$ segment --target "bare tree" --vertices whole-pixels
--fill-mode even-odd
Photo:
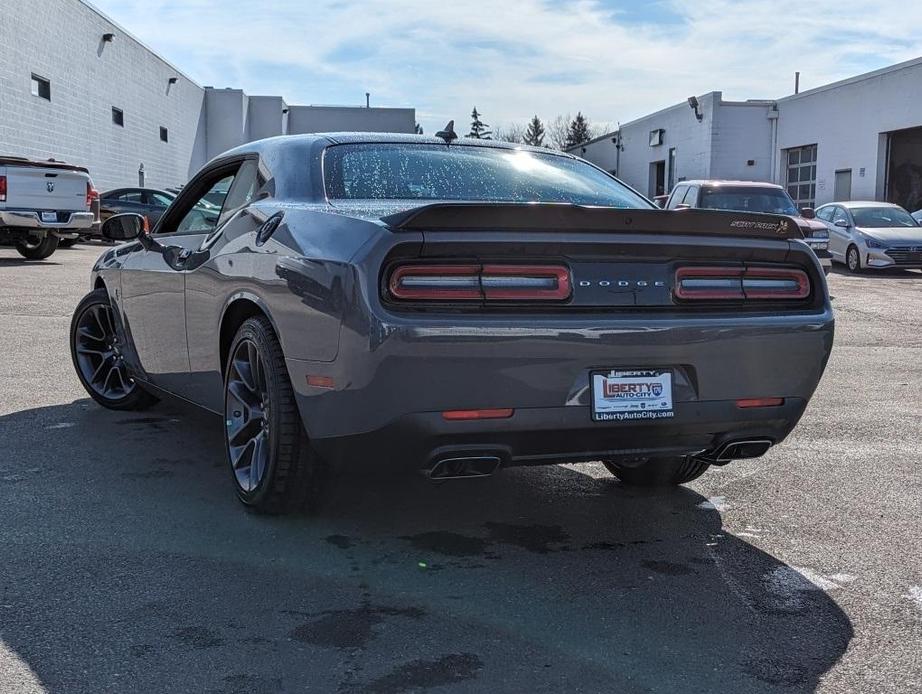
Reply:
[[[546,142],[552,147],[559,150],[563,150],[567,143],[571,118],[569,113],[563,115],[559,115],[547,124],[545,128],[546,132]]]
[[[501,141],[512,143],[523,143],[526,128],[520,123],[513,122],[507,125],[495,128],[493,134],[494,139]]]

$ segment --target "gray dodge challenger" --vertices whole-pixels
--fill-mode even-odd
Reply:
[[[624,485],[680,485],[734,459],[758,457],[792,431],[820,380],[832,347],[834,320],[822,269],[792,219],[781,216],[700,210],[662,211],[623,183],[581,159],[543,149],[474,140],[454,140],[451,130],[434,137],[352,133],[276,137],[239,147],[210,162],[193,178],[151,230],[137,214],[114,215],[104,223],[103,235],[124,242],[101,255],[92,272],[91,291],[75,309],[71,330],[72,357],[78,376],[91,397],[107,408],[138,411],[169,395],[222,415],[228,465],[238,498],[252,509],[275,514],[318,503],[320,481],[329,471],[418,469],[434,479],[480,477],[510,466],[600,460]]]

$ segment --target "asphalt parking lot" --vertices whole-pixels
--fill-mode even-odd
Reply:
[[[491,479],[433,486],[420,478],[339,481],[321,517],[264,518],[246,513],[234,499],[223,461],[220,420],[190,408],[164,404],[144,413],[107,412],[89,401],[73,373],[66,342],[71,311],[88,287],[88,271],[101,247],[79,246],[39,263],[24,263],[12,248],[0,248],[0,536],[0,692],[371,692],[381,694],[416,691],[563,692],[912,692],[922,685],[922,272],[830,277],[838,323],[835,351],[819,389],[796,433],[762,459],[716,468],[684,490],[640,492],[623,489],[599,464],[511,470]]]

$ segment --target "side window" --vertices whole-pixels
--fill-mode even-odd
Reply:
[[[849,219],[848,215],[845,209],[841,207],[836,206],[834,214],[832,218],[833,223],[835,223],[843,220],[850,225],[851,223]]]
[[[144,203],[143,194],[141,191],[128,191],[121,193],[118,197],[119,201],[134,203]]]
[[[669,200],[667,204],[667,209],[674,209],[682,200],[686,191],[686,186],[681,185],[676,187],[673,191]]]
[[[689,187],[682,201],[683,203],[688,205],[693,208],[697,206],[698,193],[699,187],[697,186],[689,186]]]
[[[165,207],[170,205],[172,201],[169,197],[160,193],[152,192],[149,194],[150,200],[150,204],[161,206]]]
[[[219,220],[219,226],[237,212],[254,200],[260,185],[258,178],[258,166],[256,160],[247,160],[240,167],[224,201]]]
[[[233,182],[235,175],[229,174],[214,182],[207,190],[192,206],[181,219],[173,231],[177,233],[210,233],[217,227],[223,205]]]
[[[834,207],[824,207],[816,212],[816,217],[823,221],[830,222],[835,209]]]

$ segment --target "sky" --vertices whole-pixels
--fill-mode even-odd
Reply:
[[[583,112],[593,124],[613,126],[710,91],[722,91],[725,99],[778,98],[793,92],[794,72],[800,70],[802,91],[922,55],[922,3],[906,0],[579,0],[500,0],[488,3],[447,0],[265,0],[90,0],[97,7],[201,85],[241,88],[250,95],[281,95],[291,104],[363,105],[368,91],[374,106],[414,107],[425,132],[432,133],[454,118],[457,132],[465,132],[475,105],[485,122],[496,127],[525,122],[535,114],[547,122],[560,114]]]

